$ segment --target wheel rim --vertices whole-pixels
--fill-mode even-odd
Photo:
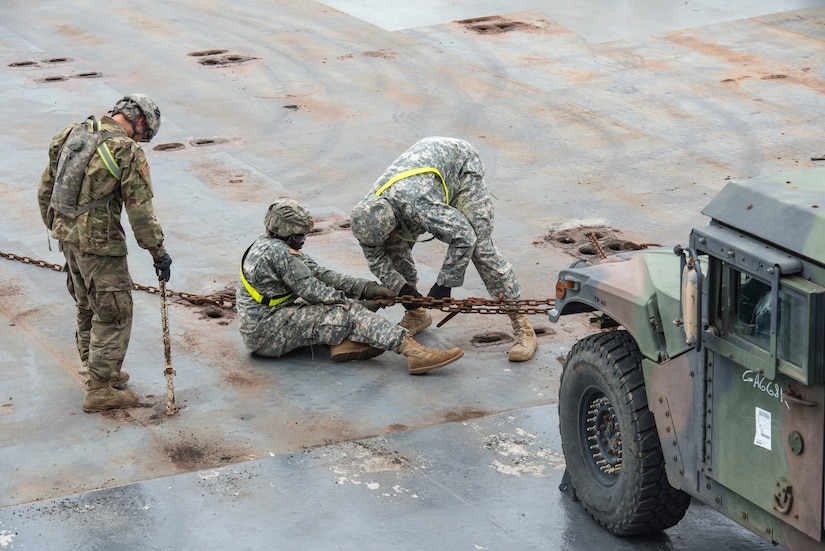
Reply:
[[[585,395],[581,403],[580,420],[580,432],[584,456],[598,480],[607,485],[611,485],[615,483],[621,471],[622,465],[622,444],[620,427],[613,406],[603,392],[597,389],[590,389]]]

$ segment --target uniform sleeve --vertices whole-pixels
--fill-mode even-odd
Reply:
[[[383,246],[378,246],[374,247],[361,244],[362,249],[370,270],[384,286],[396,292],[400,290],[403,285],[407,283],[407,279],[402,274],[396,270],[392,259],[387,249]],[[411,257],[407,260],[414,266],[410,252],[405,252]],[[408,283],[415,285],[418,280],[413,280]],[[398,254],[405,254],[399,248]]]
[[[286,259],[281,271],[281,276],[285,284],[298,296],[311,304],[339,304],[348,301],[344,293],[314,276],[312,267],[315,263],[310,258],[307,263],[300,254],[289,254]]]
[[[121,182],[122,199],[135,238],[139,246],[149,251],[153,258],[158,258],[166,253],[163,243],[164,237],[162,229],[155,215],[152,203],[153,193],[149,166],[144,153],[138,144],[132,143],[130,147],[121,151],[128,152],[128,158],[119,160],[125,160],[120,165],[123,171]]]
[[[49,218],[48,208],[50,203],[54,185],[59,155],[65,141],[73,126],[69,126],[53,138],[50,144],[48,155],[49,155],[49,161],[41,176],[38,188],[38,202],[41,218],[46,226],[51,230],[51,222]]]
[[[348,297],[357,299],[362,296],[364,288],[367,284],[368,280],[347,275],[318,265],[313,259],[304,254],[305,261],[314,276],[322,282],[342,292]]]
[[[471,260],[476,243],[476,234],[465,214],[446,204],[428,202],[420,207],[421,218],[427,230],[437,239],[448,244],[448,249],[436,282],[440,285],[448,287],[458,287],[463,285],[466,270]]]

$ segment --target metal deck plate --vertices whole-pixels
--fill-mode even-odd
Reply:
[[[155,204],[174,261],[170,289],[205,295],[234,287],[239,255],[261,231],[266,205],[284,194],[308,204],[322,231],[309,237],[306,251],[324,264],[355,275],[369,276],[358,246],[345,226],[350,209],[387,165],[415,140],[432,134],[462,137],[480,149],[496,204],[495,241],[515,267],[527,299],[551,296],[556,273],[574,259],[548,232],[586,222],[602,224],[642,241],[672,244],[686,240],[691,226],[706,223],[700,211],[725,180],[814,166],[809,157],[821,154],[824,6],[814,1],[608,3],[587,11],[577,2],[422,2],[402,7],[380,2],[145,2],[106,8],[84,3],[6,1],[0,8],[0,148],[0,251],[56,263],[63,259],[40,222],[35,197],[50,138],[69,123],[104,113],[123,94],[142,91],[157,100],[164,117],[159,137],[145,148],[153,173]],[[762,543],[713,513],[714,529],[691,532],[707,512],[694,506],[683,523],[654,540],[617,540],[602,532],[556,490],[561,474],[555,408],[561,357],[587,329],[579,317],[552,326],[541,316],[531,320],[542,332],[537,358],[520,365],[506,361],[507,343],[473,345],[479,335],[510,330],[506,318],[462,315],[420,335],[425,346],[462,346],[463,360],[423,377],[409,377],[404,359],[391,353],[357,364],[333,364],[325,347],[298,351],[278,360],[254,359],[245,354],[231,313],[174,300],[169,307],[179,415],[166,417],[158,296],[135,292],[134,330],[125,366],[145,407],[94,415],[83,413],[80,367],[74,345],[74,308],[60,273],[0,258],[0,547],[35,549],[299,548],[641,549],[755,548]],[[445,247],[430,242],[416,249],[424,289],[433,283]],[[155,284],[151,260],[130,238],[130,266],[136,283]],[[487,295],[472,267],[458,298]],[[396,322],[402,312],[384,312]]]

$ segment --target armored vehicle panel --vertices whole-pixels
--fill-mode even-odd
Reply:
[[[793,253],[821,266],[825,266],[825,167],[782,173],[778,175],[732,180],[701,212],[724,225],[746,233],[779,249]]]
[[[567,465],[564,485],[593,517],[614,534],[627,535],[654,532],[677,524],[685,512],[687,495],[704,502],[767,540],[795,550],[823,548],[823,434],[825,430],[825,288],[823,278],[825,219],[819,205],[825,169],[812,169],[765,177],[730,181],[702,212],[711,217],[708,225],[692,229],[687,247],[625,253],[591,266],[579,265],[560,271],[552,322],[565,313],[591,311],[602,332],[583,338],[570,350],[562,376],[559,409],[562,443]]]

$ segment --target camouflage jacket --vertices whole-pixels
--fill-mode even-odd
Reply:
[[[139,246],[149,251],[154,259],[167,253],[163,245],[163,233],[154,213],[152,202],[153,194],[149,167],[142,148],[130,138],[123,136],[110,138],[107,142],[112,154],[122,171],[122,178],[119,183],[112,175],[95,152],[87,166],[80,189],[79,205],[84,205],[107,196],[119,188],[119,193],[114,193],[110,200],[76,217],[55,212],[53,220],[49,226],[49,204],[54,186],[58,159],[67,137],[76,124],[68,127],[54,137],[49,148],[49,162],[41,177],[38,189],[38,201],[42,220],[49,228],[54,239],[78,244],[82,252],[104,256],[123,256],[127,254],[126,237],[121,221],[121,213],[124,206],[133,232]],[[101,120],[103,131],[123,131],[122,127],[112,118],[105,116]]]
[[[476,149],[464,140],[442,137],[429,137],[419,141],[398,157],[373,185],[370,191],[371,196],[395,176],[407,170],[419,168],[436,168],[444,180],[434,173],[430,172],[408,177],[398,181],[379,194],[389,202],[401,227],[398,236],[390,239],[414,241],[426,231],[449,246],[436,282],[449,288],[463,285],[464,275],[472,256],[478,236],[488,236],[492,233],[493,209],[489,193],[485,185],[483,165]],[[416,276],[414,268],[398,272],[398,266],[414,266],[410,247],[392,247],[392,253],[384,247],[362,247],[371,271],[388,287],[396,291],[407,281],[414,284]]]
[[[283,240],[267,235],[261,235],[248,250],[242,265],[244,276],[249,284],[260,294],[269,297],[289,297],[275,307],[257,302],[239,279],[237,287],[236,300],[240,331],[248,342],[253,342],[256,334],[264,335],[273,330],[273,325],[287,323],[291,316],[288,307],[298,301],[311,304],[338,304],[347,302],[349,298],[360,298],[369,280],[348,276],[320,266],[309,256],[289,247]],[[261,323],[266,323],[266,330],[259,332],[258,328]]]

